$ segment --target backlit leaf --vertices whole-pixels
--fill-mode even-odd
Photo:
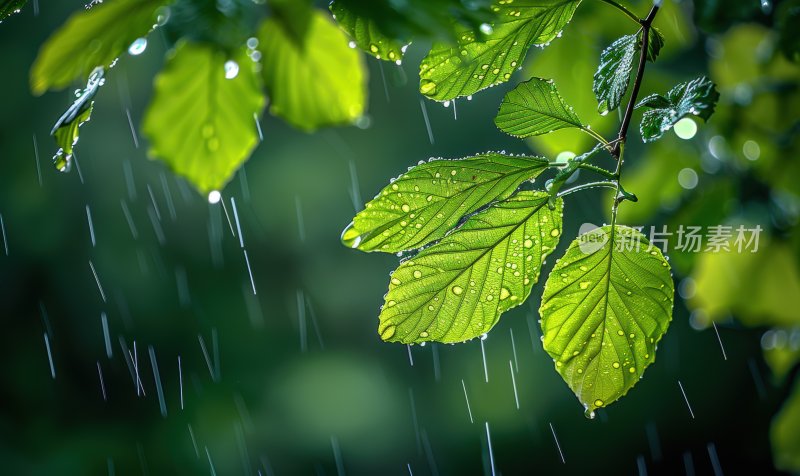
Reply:
[[[401,60],[408,42],[399,41],[386,35],[380,31],[376,23],[372,20],[355,14],[340,2],[335,1],[330,4],[330,9],[339,25],[353,40],[359,48],[378,59],[395,62]]]
[[[573,110],[560,95],[553,81],[539,78],[533,78],[528,81],[520,84],[505,96],[495,119],[496,125],[504,132],[516,137],[527,137],[544,134],[563,128],[584,128],[580,120]]]
[[[560,237],[562,225],[561,217],[563,204],[559,198],[553,211],[547,206],[549,194],[543,192],[523,191],[472,216],[459,228],[441,241],[401,264],[393,274],[380,316],[379,333],[384,341],[408,343],[431,341],[452,343],[466,341],[488,332],[497,322],[502,313],[523,303],[538,279],[543,261],[556,246]]]
[[[110,0],[102,3],[96,3],[89,9],[73,14],[62,27],[53,34],[42,47],[31,69],[30,84],[33,94],[40,95],[48,90],[64,88],[77,78],[86,79],[96,67],[108,67],[138,38],[146,36],[153,28],[157,21],[158,10],[170,0]]]
[[[223,52],[204,44],[181,43],[170,55],[165,67],[155,80],[155,93],[144,118],[143,131],[151,143],[150,155],[162,159],[177,173],[185,177],[199,190],[204,193],[222,188],[251,153],[258,141],[254,118],[262,112],[265,98],[259,87],[258,76],[254,69],[254,64],[243,50],[231,59]],[[225,64],[234,60],[238,66],[238,74],[228,80]]]
[[[650,142],[658,139],[676,123],[681,119],[689,115],[694,115],[706,120],[712,115],[719,96],[714,83],[706,77],[699,77],[687,83],[681,83],[670,90],[666,97],[656,94],[644,98],[636,107],[646,107],[653,108],[644,113],[640,126],[640,132],[644,142]]]
[[[549,164],[545,158],[526,156],[510,156],[497,153],[487,153],[458,160],[433,160],[413,167],[385,188],[356,215],[353,222],[342,234],[342,240],[345,245],[365,251],[395,252],[417,248],[425,244],[443,237],[466,215],[493,201],[505,199],[511,195],[523,181],[537,177]]]
[[[770,436],[775,467],[780,470],[795,473],[800,472],[800,383],[795,383],[794,388],[790,396],[784,403],[782,408],[774,418],[770,430]]]
[[[349,47],[346,35],[333,22],[328,13],[314,9],[303,46],[297,45],[281,22],[271,18],[265,21],[259,32],[259,48],[262,53],[264,83],[270,98],[270,111],[294,126],[307,131],[311,131],[323,126],[351,123],[363,114],[367,103],[367,72],[359,52]]]
[[[499,1],[493,8],[497,19],[490,27],[487,23],[479,32],[461,29],[456,44],[436,43],[420,65],[420,92],[430,98],[439,101],[451,100],[461,96],[468,96],[486,88],[509,80],[512,73],[521,66],[529,48],[533,45],[545,46],[556,38],[571,19],[581,0],[519,0],[512,2]]]
[[[642,234],[632,228],[621,226],[605,226],[580,236],[572,242],[565,254],[556,264],[545,285],[540,311],[544,348],[555,361],[557,370],[584,406],[587,416],[592,416],[595,409],[607,406],[626,394],[641,378],[646,367],[654,361],[657,344],[667,330],[672,314],[674,291],[669,265],[659,249],[652,246]]]
[[[604,115],[620,106],[629,85],[634,58],[639,47],[639,42],[636,35],[625,35],[614,42],[601,53],[599,66],[594,76],[593,90],[598,102],[598,112]]]

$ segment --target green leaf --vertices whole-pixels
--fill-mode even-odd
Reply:
[[[99,89],[104,83],[104,71],[102,67],[97,67],[91,75],[84,90],[79,93],[75,101],[56,122],[51,132],[59,148],[53,158],[53,162],[57,170],[63,172],[68,172],[71,168],[74,147],[79,139],[79,127],[90,120],[94,104],[93,100]]]
[[[314,10],[308,30],[305,46],[301,48],[293,41],[283,25],[273,18],[266,20],[260,28],[259,43],[262,54],[264,84],[271,100],[270,111],[294,126],[307,131],[312,131],[323,126],[351,123],[363,114],[367,103],[367,72],[359,52],[349,47],[347,37],[322,10]]]
[[[687,83],[681,83],[670,90],[665,97],[658,95],[649,96],[636,105],[637,108],[644,107],[654,108],[644,113],[640,126],[640,131],[644,142],[650,142],[658,139],[676,123],[681,119],[689,115],[694,115],[706,120],[712,115],[719,96],[714,83],[706,77],[699,77]]]
[[[540,311],[544,348],[556,363],[556,368],[586,409],[586,415],[592,417],[594,410],[608,405],[626,394],[641,378],[646,367],[654,361],[657,344],[667,330],[672,314],[674,291],[669,265],[659,249],[652,246],[642,234],[632,228],[621,226],[605,226],[578,237],[555,266],[545,285]]]
[[[776,468],[780,470],[795,473],[800,472],[800,383],[796,383],[790,396],[784,403],[778,414],[774,417],[770,430],[770,439],[772,444],[773,460]]]
[[[779,33],[779,37],[778,44],[785,56],[790,60],[800,64],[800,32],[797,27],[800,22],[800,0],[787,0],[778,5],[776,14]]]
[[[568,106],[560,95],[553,81],[539,78],[533,78],[520,84],[505,96],[495,119],[495,123],[499,129],[512,136],[521,138],[545,134],[562,128],[585,128],[571,106]]]
[[[649,38],[648,45],[647,60],[651,62],[655,62],[660,53],[660,52],[664,45],[665,39],[661,32],[656,27],[651,27],[649,31]],[[642,36],[642,32],[640,31],[637,36],[639,44],[641,46]]]
[[[258,141],[255,119],[264,107],[264,96],[260,89],[255,65],[242,49],[231,59],[224,53],[207,44],[180,43],[170,54],[165,67],[155,80],[155,93],[144,118],[143,131],[151,143],[149,155],[163,160],[178,174],[184,176],[199,190],[204,193],[222,188],[251,153]],[[228,80],[231,65],[238,65],[238,74]]]
[[[523,181],[535,178],[549,165],[545,158],[526,156],[510,156],[497,153],[487,153],[458,160],[433,160],[413,167],[386,187],[356,215],[353,221],[343,232],[342,241],[345,245],[365,251],[397,252],[417,248],[427,243],[440,239],[457,224],[462,217],[474,212],[492,201],[505,199],[512,195]]]
[[[335,1],[330,4],[330,9],[337,23],[353,40],[359,48],[378,59],[400,63],[409,41],[401,41],[390,37],[381,32],[376,23],[372,20],[355,14],[339,1]]]
[[[593,90],[598,102],[598,112],[603,115],[618,108],[624,97],[629,84],[634,58],[639,47],[639,42],[636,35],[625,35],[614,42],[601,53],[599,67],[594,75]]]
[[[19,13],[22,8],[27,2],[27,0],[0,0],[0,22],[4,21],[5,19],[14,14]]]
[[[439,101],[451,100],[461,96],[468,96],[488,87],[508,81],[515,70],[521,66],[528,50],[532,45],[545,46],[558,36],[572,17],[581,0],[518,0],[514,2],[499,1],[493,8],[497,19],[489,28],[483,27],[480,33],[465,29],[460,30],[456,45],[436,43],[420,65],[420,92],[430,98]]]
[[[379,334],[384,341],[408,343],[431,341],[451,343],[462,342],[485,334],[495,325],[502,313],[525,302],[538,278],[545,258],[557,245],[561,232],[563,202],[559,199],[552,210],[547,206],[549,195],[543,192],[523,191],[517,195],[470,217],[462,226],[439,242],[406,261],[393,273],[380,317]]]
[[[313,11],[310,0],[269,0],[268,3],[271,11],[276,20],[280,22],[288,36],[301,48],[303,47],[311,21]]]
[[[86,79],[95,68],[100,66],[107,68],[138,38],[146,36],[154,27],[157,20],[157,11],[170,0],[115,0],[95,4],[92,8],[73,14],[61,28],[51,35],[40,51],[32,67],[30,77],[30,85],[34,95],[41,95],[47,90],[64,88],[77,78]]]

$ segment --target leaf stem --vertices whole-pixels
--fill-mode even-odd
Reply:
[[[561,197],[580,191],[589,189],[600,188],[607,188],[616,189],[619,184],[615,181],[596,181],[598,182],[585,183],[566,190],[562,191],[557,194],[557,197]]]
[[[638,24],[642,21],[632,12],[622,5],[613,0],[601,0],[601,1],[610,5],[614,7],[624,13],[628,17]]]
[[[586,163],[581,163],[578,168],[592,171],[607,178],[612,180],[616,180],[617,176],[612,172],[601,167],[596,166]]]
[[[640,89],[644,76],[649,45],[649,33],[654,19],[660,8],[660,2],[654,4],[646,18],[640,21],[642,29],[642,38],[638,68],[630,98],[629,99],[617,139],[614,144],[612,151],[612,155],[617,161],[615,173],[616,192],[614,198],[612,210],[612,227],[616,224],[617,213],[619,204],[626,199],[630,199],[629,194],[619,194],[622,189],[620,182],[623,160],[625,142]]]
[[[610,151],[610,144],[605,138],[595,131],[588,127],[581,127],[581,130],[589,135],[596,140],[606,148]]]

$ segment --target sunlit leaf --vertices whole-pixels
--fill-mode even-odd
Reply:
[[[672,315],[674,288],[668,263],[658,248],[652,246],[640,232],[625,226],[605,226],[578,237],[556,264],[545,285],[540,311],[544,348],[555,361],[557,370],[585,407],[587,416],[592,416],[595,409],[607,406],[626,394],[641,378],[647,366],[654,361],[657,344],[668,328]]]
[[[464,217],[491,202],[509,197],[523,181],[535,178],[549,165],[545,158],[526,156],[510,156],[497,153],[487,153],[458,160],[435,160],[413,167],[385,188],[356,215],[352,224],[343,232],[342,240],[345,245],[365,251],[396,252],[416,248],[442,237]]]
[[[90,9],[73,14],[62,27],[53,34],[42,47],[32,67],[30,75],[30,85],[34,94],[39,95],[48,90],[64,88],[77,78],[86,79],[95,67],[108,67],[138,38],[146,36],[153,28],[156,23],[159,9],[171,0],[110,0],[105,2],[94,4]]]
[[[29,0],[0,0],[0,23],[8,17],[16,13],[18,13],[27,2]]]
[[[339,25],[353,40],[359,48],[378,59],[395,62],[401,60],[405,49],[409,42],[397,40],[382,33],[374,21],[356,14],[351,11],[339,1],[335,1],[330,4],[330,9]]]
[[[478,33],[467,29],[460,31],[456,45],[436,43],[420,65],[420,92],[430,98],[439,101],[443,101],[471,95],[483,89],[509,80],[513,72],[521,66],[528,50],[533,45],[545,46],[556,38],[571,19],[581,0],[519,0],[512,2],[499,1],[494,8],[498,19],[490,26],[486,24]]]
[[[208,45],[181,43],[170,55],[165,67],[155,80],[155,94],[144,118],[143,131],[151,143],[150,155],[161,159],[178,174],[184,176],[199,190],[204,193],[222,188],[251,153],[258,141],[255,117],[260,114],[264,105],[264,100],[252,62],[243,50],[232,58]],[[235,61],[239,71],[234,77],[225,71],[227,61]]]
[[[694,115],[706,120],[713,114],[719,95],[713,82],[704,76],[685,83],[681,83],[670,90],[666,97],[655,94],[645,98],[635,106],[652,108],[644,113],[640,126],[640,131],[644,142],[650,142],[658,139],[676,123],[685,116]]]
[[[86,122],[90,120],[94,102],[93,99],[104,82],[104,68],[98,67],[91,75],[85,88],[79,93],[75,101],[56,122],[51,131],[59,148],[53,158],[53,162],[57,170],[68,173],[71,167],[74,148],[79,139],[79,128]]]
[[[772,445],[773,459],[775,467],[780,470],[795,473],[800,472],[800,383],[796,383],[793,391],[779,412],[774,418],[770,430],[770,438]]]
[[[598,102],[598,112],[604,115],[620,106],[629,84],[634,58],[639,46],[639,42],[636,35],[625,35],[617,40],[602,52],[598,69],[594,75],[593,90]]]
[[[516,137],[527,137],[544,134],[563,128],[585,128],[571,106],[567,105],[559,93],[553,81],[539,78],[534,78],[521,84],[505,95],[494,123],[504,132]]]
[[[780,385],[792,370],[800,361],[800,326],[790,329],[770,329],[763,334],[761,341],[764,359],[772,373],[773,381]]]
[[[561,217],[563,204],[559,198],[553,211],[547,206],[549,194],[542,192],[524,191],[505,201],[499,202],[469,218],[462,226],[439,242],[406,261],[393,273],[380,317],[379,334],[384,341],[408,343],[431,341],[454,343],[469,340],[488,332],[497,322],[501,314],[525,301],[538,279],[544,259],[557,245],[562,229]]]
[[[326,12],[315,10],[312,15],[303,48],[297,45],[281,22],[273,18],[266,20],[259,30],[259,48],[262,53],[264,83],[269,95],[271,113],[284,119],[293,126],[309,131],[325,126],[351,123],[364,113],[367,102],[367,72],[359,51],[349,48],[346,34],[338,28]]]
[[[750,231],[756,229],[756,224],[743,225],[742,241],[736,242],[739,237],[738,226],[729,226],[727,233],[730,239],[724,242],[725,248],[708,249],[708,244],[704,245],[704,252],[698,256],[692,275],[695,285],[695,295],[687,304],[696,312],[698,323],[708,325],[713,321],[724,319],[732,315],[744,324],[753,326],[768,325],[784,327],[799,326],[800,322],[796,309],[800,309],[800,272],[791,249],[787,244],[769,238],[763,228],[758,235],[758,247],[750,240],[754,237]]]
[[[277,21],[281,24],[286,35],[300,48],[304,48],[308,32],[314,11],[310,0],[268,0],[270,10]]]

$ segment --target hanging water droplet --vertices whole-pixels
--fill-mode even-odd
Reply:
[[[138,38],[129,46],[128,51],[130,55],[136,56],[142,54],[146,50],[147,44],[147,38]]]
[[[212,190],[208,195],[208,201],[210,204],[214,204],[218,203],[221,199],[221,194],[220,192],[216,190]]]
[[[228,60],[224,65],[225,77],[227,79],[233,79],[238,75],[239,71],[239,67],[238,63],[232,60]]]

